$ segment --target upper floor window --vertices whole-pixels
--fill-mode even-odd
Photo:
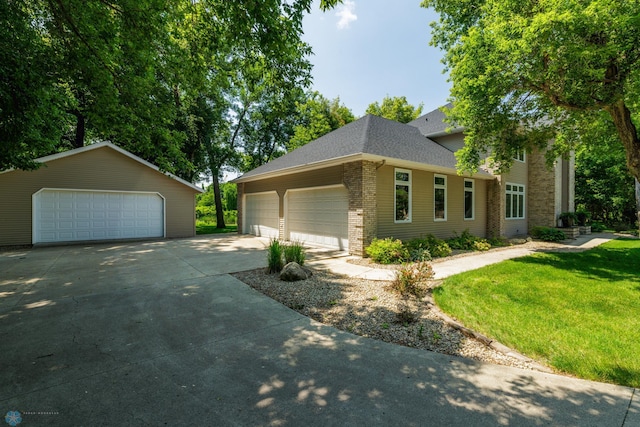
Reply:
[[[525,219],[525,185],[506,183],[506,219]]]
[[[395,187],[394,191],[395,209],[395,223],[411,222],[411,171],[402,169],[395,169]]]
[[[439,175],[435,174],[434,177],[434,221],[447,221],[447,197],[446,193],[447,185],[447,177],[443,175]]]
[[[473,220],[475,215],[474,196],[474,180],[470,179],[464,179],[464,220]]]
[[[521,162],[525,162],[526,156],[525,151],[524,149],[520,149],[516,154],[513,159]]]

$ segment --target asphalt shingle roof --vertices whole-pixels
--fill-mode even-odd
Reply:
[[[241,176],[237,180],[242,180],[267,174],[345,157],[361,155],[371,155],[426,164],[454,170],[456,165],[456,160],[453,152],[423,136],[415,126],[411,126],[376,116],[372,115],[367,115],[321,137],[281,157],[275,159]]]
[[[445,114],[439,108],[423,115],[412,121],[406,124],[417,128],[420,130],[421,134],[427,137],[447,135],[447,129],[451,127],[451,124],[445,121]],[[454,127],[451,133],[456,133],[462,131],[462,127]],[[453,106],[450,102],[441,108],[448,109]]]

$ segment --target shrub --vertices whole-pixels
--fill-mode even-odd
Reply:
[[[224,211],[224,220],[226,225],[233,225],[237,224],[237,219],[238,215],[237,210],[227,210],[229,211]]]
[[[477,237],[471,234],[468,229],[465,229],[459,237],[454,231],[455,237],[447,240],[449,247],[453,249],[466,250],[473,250],[482,251],[487,250],[491,248],[491,244],[485,239]]]
[[[563,232],[555,228],[538,226],[531,229],[530,233],[532,237],[545,241],[554,242],[559,242],[565,240],[565,236]]]
[[[428,288],[426,282],[433,277],[433,271],[431,265],[426,262],[419,262],[414,264],[405,264],[396,272],[396,276],[390,287],[392,291],[396,292],[405,297],[412,296],[419,298],[426,296]]]
[[[293,242],[289,244],[284,246],[283,247],[285,263],[294,262],[300,265],[303,265],[306,257],[305,251],[303,245],[299,242]]]
[[[580,226],[585,226],[589,223],[590,217],[590,213],[587,211],[581,209],[576,212],[575,217],[576,215],[577,224]]]
[[[267,257],[268,259],[268,273],[276,273],[281,271],[284,265],[283,262],[283,246],[278,239],[272,239],[268,247]]]
[[[450,255],[452,251],[448,244],[443,240],[436,237],[430,234],[429,234],[424,237],[412,239],[405,244],[411,254],[412,251],[423,251],[425,250],[429,252],[429,258],[445,257]]]
[[[400,240],[389,238],[383,239],[374,239],[365,251],[375,263],[386,264],[400,263],[409,260],[409,252]]]
[[[410,261],[415,262],[424,261],[428,261],[432,259],[427,240],[415,238],[417,239],[412,239],[404,243],[404,247],[405,246],[409,253],[409,257]]]
[[[573,227],[577,221],[577,217],[575,213],[571,212],[564,212],[560,214],[559,218],[562,222],[562,227]]]
[[[605,230],[606,230],[607,227],[601,222],[594,222],[591,224],[591,228],[592,232],[601,232]]]

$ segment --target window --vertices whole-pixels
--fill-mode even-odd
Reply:
[[[434,175],[434,221],[447,221],[447,209],[446,186],[446,176],[440,175]]]
[[[470,179],[464,179],[464,220],[473,220],[475,215],[474,206],[474,180]]]
[[[525,150],[520,148],[514,157],[514,159],[520,162],[525,162]]]
[[[525,219],[525,189],[524,185],[506,183],[506,219]]]
[[[395,223],[411,222],[411,170],[395,169],[395,188],[394,192],[395,206]]]

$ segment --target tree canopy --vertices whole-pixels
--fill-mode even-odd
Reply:
[[[433,24],[433,44],[446,50],[444,61],[453,84],[451,96],[454,106],[450,113],[450,121],[466,128],[466,145],[458,157],[461,169],[474,170],[481,161],[481,152],[491,151],[497,168],[508,168],[518,149],[545,145],[554,139],[554,154],[566,153],[580,142],[581,125],[602,111],[608,114],[625,151],[627,167],[636,178],[640,178],[640,142],[637,131],[640,100],[640,2],[636,0],[423,0],[422,6],[434,8],[440,15],[440,21]]]
[[[407,123],[419,117],[422,113],[423,105],[422,103],[415,107],[413,105],[409,104],[405,96],[397,97],[393,97],[385,96],[381,104],[377,102],[372,103],[367,107],[366,112],[367,114],[371,114],[400,122],[401,123]]]
[[[326,98],[318,92],[311,92],[306,95],[306,99],[298,103],[297,107],[298,121],[294,128],[294,133],[287,145],[287,151],[291,151],[312,141],[355,120],[355,117],[350,109],[340,103],[340,99],[336,98],[332,100]]]

